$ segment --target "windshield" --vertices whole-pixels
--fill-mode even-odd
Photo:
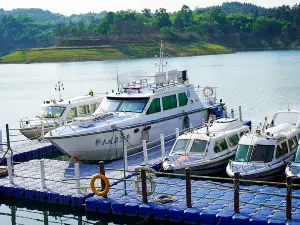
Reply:
[[[44,107],[41,107],[38,112],[38,117],[43,118],[57,118],[61,117],[65,110],[65,107],[53,106],[48,106]]]
[[[253,146],[251,145],[239,145],[236,153],[235,160],[233,161],[240,162],[248,162],[249,160],[250,155],[252,151]]]
[[[257,145],[253,148],[250,161],[259,162],[266,162],[264,163],[271,162],[273,159],[275,146],[273,145]]]
[[[174,154],[178,153],[182,153],[186,152],[186,147],[189,141],[189,139],[179,139],[178,141],[177,139],[175,146],[174,145],[172,152],[173,154],[176,153]]]
[[[102,112],[100,111],[115,112],[132,112],[139,113],[143,112],[144,109],[149,99],[147,98],[131,98],[127,99],[123,98],[107,98],[107,100],[102,102],[100,106],[97,110],[97,111]]]
[[[205,152],[208,141],[204,140],[195,139],[192,145],[190,152],[195,153],[203,153]]]
[[[296,155],[295,160],[296,163],[300,163],[300,146],[299,144]]]

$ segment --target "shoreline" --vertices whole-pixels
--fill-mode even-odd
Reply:
[[[2,61],[2,57],[0,57],[0,65],[11,64],[29,64],[52,63],[59,63],[82,62],[90,62],[116,60],[122,60],[143,59],[147,59],[155,57],[147,55],[143,56],[136,56],[122,55],[114,56],[94,58],[69,57],[68,59],[64,60],[57,60],[56,58],[52,58],[47,60],[42,60],[32,61],[28,60],[20,61]],[[287,47],[270,47],[268,48],[249,48],[231,49],[227,49],[223,52],[202,52],[197,53],[193,52],[189,53],[181,53],[179,52],[175,55],[170,55],[166,58],[188,57],[195,56],[221,55],[230,54],[234,54],[240,52],[264,51],[271,51],[300,50],[299,48]],[[85,49],[84,47],[68,47],[66,48],[60,47],[58,48],[46,48],[42,50],[40,49],[34,49],[18,50],[13,53],[22,51],[20,52],[43,51],[52,50],[63,51],[57,49]],[[101,49],[101,46],[97,46],[91,47],[85,48],[90,49],[97,48]]]

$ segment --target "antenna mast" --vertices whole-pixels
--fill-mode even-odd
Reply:
[[[64,88],[63,84],[59,79],[58,84],[55,85],[55,90],[58,91],[59,91],[60,101],[62,101],[61,92],[62,90],[63,92]]]
[[[164,51],[163,53],[164,49],[164,40],[161,41],[160,56],[160,60],[159,65],[158,65],[155,63],[156,66],[159,66],[159,72],[163,72],[163,69],[166,65],[167,67],[167,61],[164,66]]]

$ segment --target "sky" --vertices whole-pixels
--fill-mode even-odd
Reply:
[[[196,7],[203,7],[222,4],[222,3],[227,1],[221,0],[86,0],[82,1],[76,0],[0,0],[0,7],[6,10],[10,10],[16,8],[41,8],[45,10],[49,10],[56,13],[60,13],[66,15],[85,13],[91,12],[112,11],[124,10],[131,9],[135,10],[140,11],[145,8],[149,8],[153,11],[159,8],[166,8],[168,12],[178,11],[183,4],[188,5],[192,10]],[[279,6],[284,4],[289,5],[294,5],[300,1],[298,0],[243,0],[240,2],[246,2],[251,3],[262,6],[267,7]]]

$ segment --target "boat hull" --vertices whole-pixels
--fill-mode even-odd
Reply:
[[[231,159],[235,156],[234,155],[230,155],[230,156],[223,159],[219,161],[211,162],[213,163],[209,163],[202,165],[198,165],[192,166],[190,165],[186,167],[189,167],[191,175],[196,175],[200,176],[204,175],[215,174],[219,172],[224,171],[230,159]],[[182,169],[171,170],[173,171],[165,170],[163,171],[167,173],[181,174],[185,174],[185,168],[180,168]]]
[[[268,169],[266,169],[262,171],[252,172],[249,171],[249,173],[241,172],[240,173],[240,178],[246,180],[251,180],[266,181],[270,181],[274,180],[279,177],[284,175],[285,173],[285,169],[288,163],[289,162],[293,159],[295,151],[294,153],[289,155],[283,162],[280,162],[276,164],[274,164],[268,167],[264,167]],[[228,176],[233,177],[234,177],[233,171],[228,167],[226,169]]]
[[[141,124],[140,125],[122,129],[124,135],[124,139],[119,131],[113,131],[94,133],[89,133],[81,135],[77,135],[57,137],[52,137],[48,135],[46,138],[64,153],[83,161],[110,160],[115,160],[123,157],[123,138],[124,140],[124,146],[126,146],[128,150],[128,156],[142,150],[142,140],[146,139],[143,131],[145,128],[151,126],[147,133],[148,144],[151,141],[152,145],[159,144],[160,134],[164,134],[167,140],[174,137],[175,129],[178,128],[183,131],[184,127],[184,120],[185,114],[177,117],[156,122]],[[207,120],[209,108],[197,111],[188,115],[190,123],[196,125],[200,125],[203,119]]]
[[[40,138],[41,136],[41,127],[39,126],[35,127],[25,128],[23,128],[20,129],[20,132],[27,138],[31,140]],[[45,125],[44,130],[44,134],[48,133],[49,132],[55,128],[52,126],[50,126],[46,127]]]

